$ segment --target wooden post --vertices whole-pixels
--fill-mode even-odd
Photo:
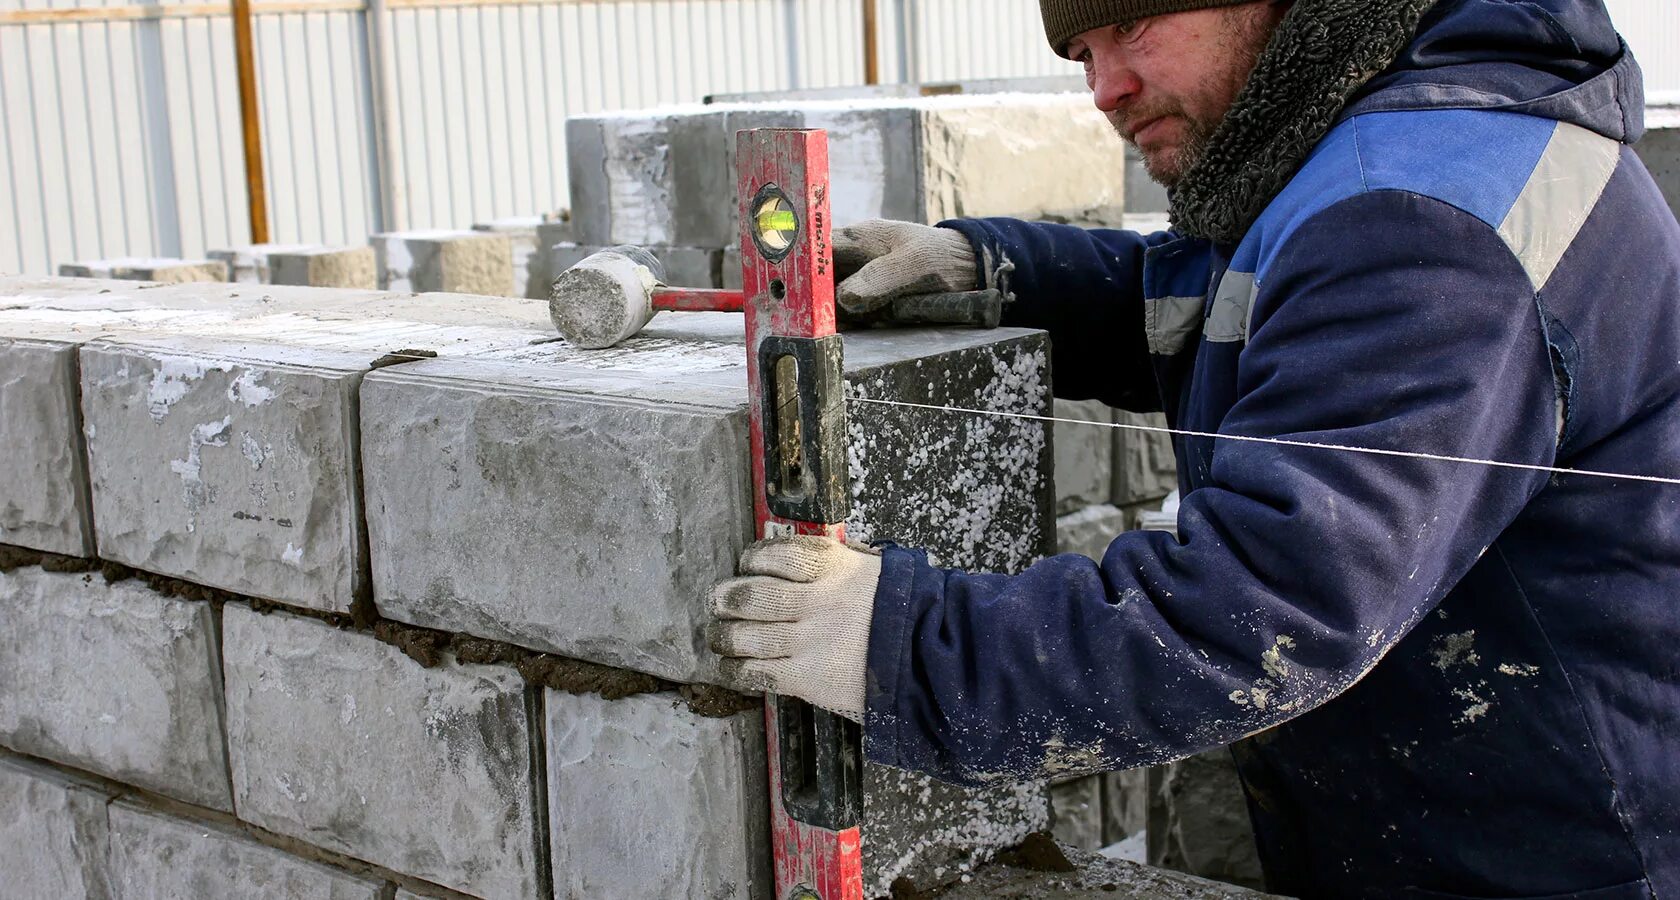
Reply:
[[[238,82],[248,194],[251,241],[255,244],[269,243],[268,219],[265,174],[261,142],[261,127],[254,61],[254,45],[251,0],[232,0],[232,9]]]
[[[880,83],[879,64],[879,36],[877,16],[877,0],[862,0],[865,85],[876,85]]]

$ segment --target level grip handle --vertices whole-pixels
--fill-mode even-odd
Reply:
[[[926,294],[897,298],[891,302],[885,321],[901,325],[946,325],[969,326],[988,329],[997,327],[1001,321],[1003,302],[1002,293],[996,288],[976,291]]]

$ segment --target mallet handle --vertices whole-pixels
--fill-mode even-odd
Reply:
[[[998,326],[1003,303],[1001,295],[995,289],[962,293],[928,294],[898,298],[889,304],[884,321],[902,325],[950,325],[992,328]],[[719,312],[743,312],[746,302],[744,292],[736,290],[668,287],[654,289],[652,304],[654,311]]]
[[[653,309],[657,311],[724,312],[743,312],[745,305],[744,292],[732,290],[668,287],[654,289],[652,300]]]

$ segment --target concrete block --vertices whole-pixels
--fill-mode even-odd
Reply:
[[[264,616],[231,604],[223,613],[228,729],[238,816],[262,828],[478,897],[540,896],[545,882],[544,838],[538,819],[540,782],[531,714],[535,695],[513,671],[496,667],[452,664],[424,670],[398,650],[363,634],[340,631],[325,623],[280,613]]]
[[[732,222],[736,179],[726,160],[731,132],[725,130],[723,110],[696,106],[570,118],[566,128],[573,222],[578,244],[597,246],[632,244],[640,246],[724,247],[738,238]]]
[[[755,710],[726,719],[701,718],[691,713],[675,695],[645,695],[613,701],[550,691],[546,694],[549,813],[555,896],[566,900],[613,896],[708,898],[772,898],[763,715]]]
[[[379,288],[402,292],[436,292],[506,296],[515,296],[512,244],[507,236],[470,231],[411,231],[376,234],[369,238],[377,257]]]
[[[1045,786],[1032,784],[981,790],[963,790],[902,770],[866,765],[864,843],[865,897],[886,897],[901,878],[925,893],[955,883],[991,858],[997,852],[1017,845],[1030,834],[1050,828],[1050,806]]]
[[[1058,551],[1062,553],[1078,553],[1100,562],[1109,546],[1121,532],[1129,530],[1126,511],[1107,504],[1098,504],[1058,518],[1056,526],[1057,530]]]
[[[166,598],[133,580],[109,585],[93,574],[57,574],[27,567],[0,576],[0,615],[8,622],[0,637],[0,729],[0,742],[18,751],[83,769],[204,807],[232,810],[222,735],[221,682],[211,606]]]
[[[356,391],[370,356],[334,350],[245,345],[210,338],[157,338],[87,344],[81,353],[83,410],[99,549],[104,558],[213,587],[313,609],[346,612],[365,583],[362,523],[356,486]]]
[[[535,299],[547,299],[553,279],[559,274],[550,263],[551,252],[558,244],[576,244],[576,231],[569,217],[563,220],[545,221],[536,228],[536,250],[528,262],[527,291],[526,296]]]
[[[0,886],[6,896],[18,898],[105,898],[111,896],[107,858],[108,840],[107,807],[109,797],[91,784],[23,760],[0,756]]]
[[[941,900],[1087,900],[1092,897],[1115,898],[1119,900],[1265,900],[1271,896],[1232,885],[1061,846],[1071,871],[1047,872],[1033,868],[993,865],[982,869],[966,882],[940,894]]]
[[[651,246],[647,248],[663,266],[666,284],[673,286],[707,288],[717,287],[719,273],[722,263],[723,251],[681,247]],[[553,247],[550,252],[549,270],[558,275],[588,257],[607,248],[603,247],[563,243]]]
[[[1122,429],[1111,429],[1115,448],[1113,505],[1129,506],[1158,500],[1165,497],[1177,488],[1176,460],[1170,436],[1165,433]],[[1139,414],[1118,412],[1115,421],[1121,424],[1164,429],[1168,425],[1162,414]]]
[[[1149,798],[1148,791],[1148,772],[1144,768],[1107,773],[1101,776],[1103,783],[1103,844],[1107,846],[1133,838],[1144,833],[1147,827]]]
[[[1059,419],[1093,423],[1085,425],[1057,422],[1054,427],[1055,473],[1058,514],[1066,514],[1093,505],[1107,502],[1113,489],[1113,466],[1116,447],[1115,430],[1104,426],[1115,421],[1115,410],[1097,401],[1071,401],[1057,399],[1054,405],[1054,416]]]
[[[373,290],[378,287],[376,255],[372,247],[324,247],[272,253],[268,259],[270,270],[270,282],[274,284]]]
[[[1103,837],[1103,776],[1086,776],[1069,781],[1052,785],[1049,790],[1052,813],[1052,834],[1058,842],[1080,849],[1094,851],[1106,846]]]
[[[9,449],[0,456],[0,542],[78,557],[94,556],[94,537],[85,453],[80,427],[78,366],[75,343],[63,340],[35,340],[0,337],[0,445]]]
[[[307,244],[288,244],[270,243],[208,251],[207,255],[209,259],[222,262],[227,266],[229,274],[227,280],[234,283],[249,284],[266,284],[272,282],[270,258],[275,253],[299,253],[319,249],[319,245]]]
[[[545,267],[538,260],[545,248],[540,239],[541,228],[547,223],[541,215],[500,219],[473,225],[474,231],[505,235],[509,239],[512,258],[514,296],[546,299],[548,282],[544,279]]]
[[[582,351],[560,342],[509,353],[418,363],[369,375],[362,390],[362,447],[376,603],[384,615],[411,624],[464,632],[688,682],[709,680],[714,662],[704,648],[702,595],[727,573],[750,535],[742,319],[736,314],[662,314],[641,336],[609,351]],[[1045,434],[1037,424],[860,405],[852,422],[853,527],[917,544],[950,543],[936,551],[953,564],[1018,565],[1051,546]],[[847,336],[848,371],[863,396],[1046,408],[1043,338],[1031,332],[870,332]]]
[[[721,277],[719,287],[727,289],[740,290],[743,286],[744,277],[742,253],[739,246],[731,246],[724,249],[721,261]]]
[[[1680,106],[1654,106],[1646,111],[1646,135],[1633,147],[1653,176],[1675,214],[1680,217]]]
[[[1264,885],[1244,791],[1230,750],[1220,748],[1148,771],[1148,858],[1149,864],[1201,877],[1254,887]]]
[[[1127,144],[1124,149],[1126,174],[1125,181],[1124,208],[1131,213],[1166,213],[1170,208],[1170,202],[1166,188],[1158,183],[1148,174],[1141,155],[1135,147]]]
[[[224,262],[212,259],[194,260],[162,258],[121,258],[108,260],[76,262],[61,265],[58,272],[61,276],[116,279],[165,283],[202,282],[225,282],[229,280],[229,266]]]
[[[118,896],[141,898],[228,898],[235,897],[320,898],[324,900],[380,900],[385,896],[384,883],[296,857],[260,843],[227,826],[180,819],[125,801],[112,804],[109,814],[111,875]]]

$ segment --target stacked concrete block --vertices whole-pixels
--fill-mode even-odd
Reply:
[[[738,238],[732,141],[737,130],[766,127],[823,128],[830,133],[831,206],[837,224],[878,217],[930,222],[957,216],[1014,215],[1031,218],[1043,211],[1093,204],[1118,204],[1124,201],[1124,166],[1115,164],[1122,147],[1102,115],[1080,94],[996,94],[990,95],[810,101],[797,104],[723,104],[571,118],[567,128],[573,207],[579,242],[588,245],[633,244],[712,248],[733,247]]]
[[[1106,426],[1115,422],[1115,410],[1097,401],[1056,400],[1053,415],[1059,420],[1054,430],[1055,460],[1055,477],[1057,488],[1057,514],[1063,515],[1095,505],[1110,502],[1116,450],[1115,430]]]
[[[664,283],[671,286],[705,288],[722,287],[721,274],[723,251],[680,247],[650,246],[645,248],[663,265]],[[602,246],[590,246],[571,243],[556,244],[550,251],[548,269],[557,276],[584,259],[607,248]],[[739,283],[741,274],[737,271],[735,281]],[[739,270],[739,256],[735,262]]]
[[[1176,460],[1170,436],[1162,431],[1140,429],[1166,429],[1166,418],[1160,414],[1137,414],[1117,412],[1116,423],[1130,427],[1115,430],[1116,445],[1112,502],[1117,506],[1134,508],[1142,504],[1156,504],[1177,488]]]
[[[272,252],[268,257],[269,276],[267,282],[272,284],[373,290],[378,287],[376,255],[372,247],[318,247]]]
[[[1245,795],[1230,750],[1221,748],[1148,771],[1148,862],[1152,865],[1220,881],[1257,887],[1264,883]]]
[[[117,259],[68,263],[60,266],[59,275],[70,277],[104,278],[162,283],[206,282],[224,282],[229,280],[229,266],[223,261],[210,259],[194,260],[163,258],[121,258]]]
[[[301,859],[257,842],[230,827],[183,820],[127,802],[114,803],[109,810],[110,872],[117,896],[143,898],[309,897],[324,900],[383,900],[387,895],[385,883]]]
[[[1668,105],[1651,107],[1646,114],[1646,134],[1634,148],[1650,171],[1676,215],[1680,217],[1680,102]]]
[[[1095,896],[1120,900],[1265,900],[1274,897],[1234,885],[1145,866],[1049,841],[1037,839],[1019,855],[1017,865],[995,864],[983,868],[961,884],[938,895],[945,900],[1086,900]]]
[[[542,227],[548,223],[543,216],[530,216],[499,219],[473,225],[474,231],[504,235],[509,239],[513,274],[513,295],[532,298],[546,298],[548,283],[545,279],[546,268],[540,258],[545,249],[542,240]]]
[[[0,893],[17,898],[102,898],[112,896],[107,859],[108,848],[107,795],[84,780],[0,754]]]
[[[471,231],[410,231],[375,234],[369,240],[376,253],[379,288],[401,292],[435,292],[505,296],[515,296],[512,243],[506,235]]]
[[[281,613],[265,616],[229,605],[224,621],[228,732],[238,816],[261,828],[483,898],[539,896],[545,889],[539,770],[531,713],[536,698],[513,670],[460,664],[425,670],[390,645],[316,621]]]
[[[576,233],[569,216],[563,218],[547,220],[536,227],[536,251],[528,262],[527,288],[526,296],[539,299],[547,297],[553,280],[559,273],[551,264],[551,251],[560,244],[576,244]]]
[[[1052,833],[1057,841],[1079,849],[1098,850],[1107,845],[1104,840],[1103,776],[1085,776],[1053,784],[1050,789],[1050,799],[1052,810]]]
[[[229,282],[245,284],[271,284],[270,256],[277,253],[296,253],[319,249],[319,245],[307,244],[290,244],[268,243],[214,250],[207,252],[209,259],[222,262],[227,266]]]
[[[232,810],[222,733],[221,676],[211,607],[165,598],[133,580],[108,585],[98,575],[49,573],[28,567],[0,576],[0,612],[7,624],[0,637],[0,733],[0,743],[18,751],[96,773],[200,806]]]
[[[594,695],[571,695],[549,691],[546,696],[549,814],[555,896],[566,898],[624,896],[766,899],[773,898],[768,840],[768,791],[762,714],[756,710],[723,719],[698,718],[674,695],[655,693],[611,702]]]

